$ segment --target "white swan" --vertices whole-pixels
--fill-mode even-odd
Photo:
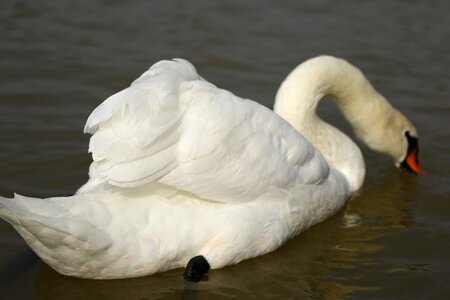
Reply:
[[[200,256],[200,261],[191,260],[190,271],[203,273],[208,267],[219,268],[272,251],[295,235],[338,211],[350,195],[362,185],[365,169],[361,151],[345,134],[318,118],[315,111],[317,103],[326,95],[332,96],[361,139],[373,149],[391,156],[397,162],[418,173],[416,129],[408,120],[377,93],[359,70],[344,60],[321,55],[298,66],[283,83],[276,97],[275,113],[252,101],[240,98],[205,81],[190,63],[180,59],[158,62],[127,88],[109,98],[93,111],[86,124],[85,131],[93,134],[89,148],[93,158],[88,181],[74,196],[39,199],[15,195],[14,199],[0,198],[0,216],[14,227],[37,254],[59,273],[78,277],[102,279],[141,276],[185,266],[192,257]]]

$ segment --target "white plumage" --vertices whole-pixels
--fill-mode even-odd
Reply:
[[[105,184],[122,187],[135,187],[156,181],[193,194],[199,198],[223,202],[240,202],[254,200],[274,189],[289,190],[301,184],[314,184],[328,178],[328,166],[318,151],[293,128],[271,111],[252,101],[242,99],[201,79],[191,64],[184,60],[179,59],[174,61],[163,61],[156,64],[126,89],[112,96],[93,111],[86,124],[85,131],[93,134],[89,145],[94,161],[91,168],[91,177],[96,183],[87,185],[91,191]]]
[[[119,278],[140,276],[184,266],[192,256],[203,255],[213,268],[218,268],[272,251],[288,239],[339,210],[353,191],[361,186],[365,168],[359,149],[344,134],[317,118],[313,103],[324,96],[315,89],[325,78],[307,79],[315,77],[318,70],[331,67],[344,69],[349,81],[354,76],[346,71],[360,72],[345,61],[329,57],[319,57],[303,64],[295,70],[315,63],[314,71],[303,72],[299,78],[294,71],[279,90],[276,109],[280,115],[252,101],[243,99],[204,80],[190,63],[181,59],[158,62],[125,89],[107,99],[91,113],[84,130],[92,135],[89,146],[93,161],[89,171],[90,179],[74,196],[40,199],[17,196],[13,199],[0,198],[0,216],[13,225],[38,255],[58,272],[69,275],[88,278]],[[373,90],[364,101],[372,101],[380,95]],[[315,146],[297,131],[302,130]],[[292,92],[293,88],[299,88],[303,95]],[[294,116],[304,119],[293,121]],[[345,160],[340,152],[346,152]],[[290,86],[293,79],[296,87]]]

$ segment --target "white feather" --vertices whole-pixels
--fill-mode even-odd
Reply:
[[[91,113],[84,131],[93,134],[89,146],[93,159],[89,172],[90,179],[74,196],[44,199],[30,198],[16,195],[14,200],[0,197],[0,216],[14,227],[41,258],[60,273],[87,278],[119,278],[141,276],[183,266],[194,256],[203,255],[214,269],[273,251],[288,239],[339,210],[353,191],[361,186],[364,175],[364,165],[360,151],[344,134],[316,117],[315,106],[324,92],[348,88],[352,91],[367,90],[366,94],[354,98],[381,101],[374,90],[353,88],[351,84],[353,76],[359,79],[359,73],[336,58],[320,57],[299,66],[283,84],[277,96],[276,110],[283,118],[255,102],[240,98],[205,81],[190,63],[182,59],[158,62],[133,82],[131,86],[108,98]],[[344,77],[346,85],[329,84],[327,75],[335,83],[334,79]],[[317,148],[312,145],[298,130],[304,132]],[[387,114],[393,109],[388,106],[384,106]],[[349,106],[347,98],[342,105]]]

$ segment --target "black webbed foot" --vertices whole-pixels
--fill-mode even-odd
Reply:
[[[210,268],[210,266],[206,259],[201,255],[194,257],[190,259],[185,269],[184,276],[185,279],[189,281],[196,282],[200,281],[203,276]]]

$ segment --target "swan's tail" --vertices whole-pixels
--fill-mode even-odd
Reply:
[[[76,195],[69,197],[63,197],[43,199],[20,196],[16,194],[13,199],[4,198],[0,196],[0,217],[12,225],[24,239],[31,248],[45,261],[53,266],[59,263],[64,266],[70,256],[70,265],[77,264],[77,257],[89,255],[93,256],[109,247],[111,240],[109,235],[87,220],[79,209],[78,201],[86,203],[86,199],[82,199],[82,195]],[[64,268],[57,270],[64,274]]]

